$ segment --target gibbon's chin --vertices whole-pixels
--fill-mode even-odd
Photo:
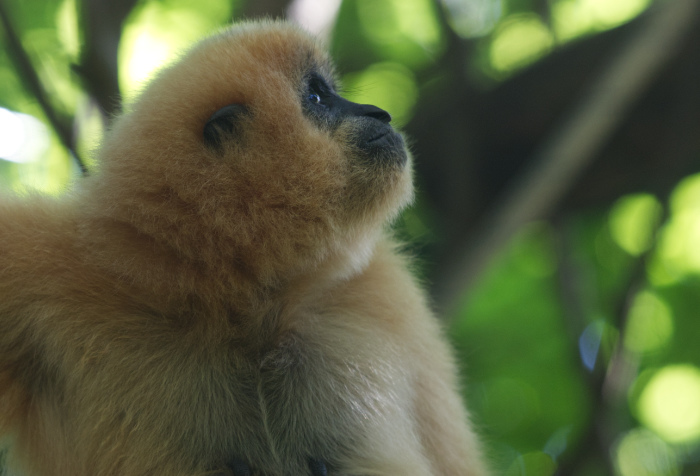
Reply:
[[[389,124],[378,127],[367,128],[358,133],[357,141],[358,147],[361,152],[360,157],[364,156],[367,161],[376,163],[378,165],[404,167],[407,163],[408,158],[403,139],[401,135],[392,128]]]

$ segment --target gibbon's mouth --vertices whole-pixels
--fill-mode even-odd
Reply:
[[[384,126],[374,131],[370,134],[367,134],[368,138],[364,140],[365,147],[373,149],[382,148],[394,149],[403,148],[403,140],[400,134],[397,132],[389,125],[384,125]]]
[[[368,140],[367,141],[368,145],[383,139],[393,131],[390,128],[385,130],[379,132],[379,133],[372,137]]]
[[[389,163],[401,167],[407,162],[407,156],[402,136],[388,124],[373,131],[357,142],[360,147],[367,155],[365,156],[375,163]]]

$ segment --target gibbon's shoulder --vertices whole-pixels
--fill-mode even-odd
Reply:
[[[60,199],[35,193],[19,195],[4,194],[0,195],[0,261],[14,261],[24,259],[31,261],[39,261],[56,253],[61,253],[71,248],[76,238],[75,234],[77,217],[75,211],[77,207],[73,197],[67,196]]]

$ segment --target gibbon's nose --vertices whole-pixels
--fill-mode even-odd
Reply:
[[[386,111],[373,105],[365,104],[360,104],[349,101],[341,97],[337,97],[336,102],[338,111],[342,116],[367,117],[375,119],[385,124],[389,124],[392,119],[391,115]]]
[[[370,117],[378,120],[386,124],[390,123],[392,119],[391,115],[386,111],[378,107],[371,105],[366,104],[364,105],[358,105],[357,109],[356,114],[360,116]]]

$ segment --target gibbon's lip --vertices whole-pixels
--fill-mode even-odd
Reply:
[[[367,143],[370,144],[374,142],[378,141],[382,139],[394,131],[390,128],[385,129],[379,132],[379,133],[367,140]]]
[[[394,130],[391,126],[385,125],[367,133],[366,138],[361,138],[358,142],[359,148],[365,152],[367,158],[374,163],[392,163],[399,166],[405,165],[407,161],[407,155],[401,134]]]

